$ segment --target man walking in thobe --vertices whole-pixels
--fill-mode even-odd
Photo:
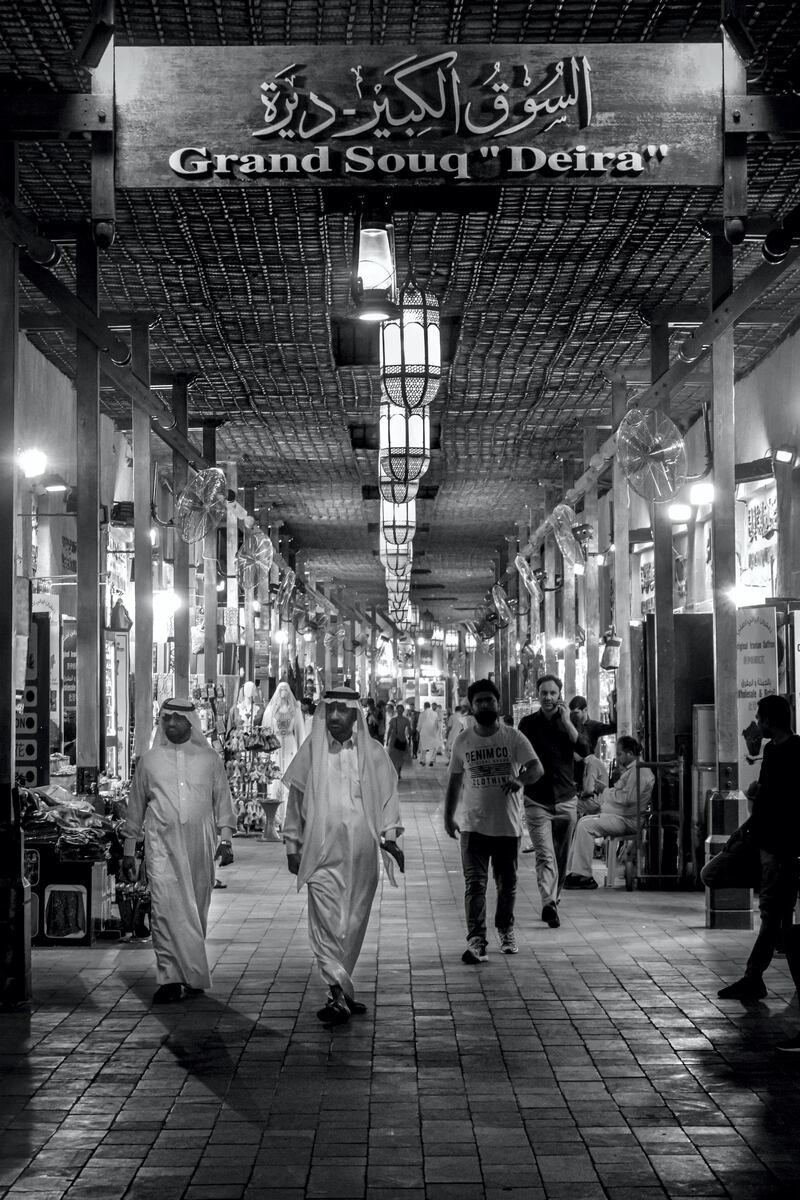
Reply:
[[[159,1004],[180,1001],[184,992],[201,992],[212,986],[205,945],[208,915],[215,876],[215,856],[224,866],[234,862],[231,839],[236,822],[223,760],[209,745],[203,733],[198,715],[191,700],[174,698],[163,703],[151,750],[141,756],[134,774],[123,832],[124,842],[123,873],[128,880],[136,880],[135,844],[144,828],[146,869],[151,893],[151,926],[158,985],[152,1001]]]
[[[418,759],[420,765],[433,767],[439,744],[439,723],[437,711],[429,702],[425,702],[419,718],[418,727],[419,734]]]
[[[528,738],[544,768],[544,777],[525,789],[525,816],[535,853],[537,880],[543,907],[541,917],[552,928],[559,927],[558,902],[565,878],[569,851],[577,819],[577,791],[575,783],[574,760],[576,751],[583,757],[585,753],[578,744],[579,734],[571,720],[561,694],[563,685],[556,675],[545,675],[538,680],[537,687],[540,710],[524,717],[519,724],[519,731]]]
[[[298,877],[298,888],[307,885],[309,937],[319,970],[329,990],[326,1004],[316,1014],[326,1025],[346,1024],[352,1014],[364,1013],[366,1006],[356,1001],[352,974],[362,946],[379,877],[379,849],[392,882],[395,863],[403,870],[403,855],[395,843],[402,830],[397,790],[397,774],[383,746],[370,736],[357,692],[343,688],[327,692],[314,717],[311,733],[282,777],[290,792],[283,832],[289,870]]]

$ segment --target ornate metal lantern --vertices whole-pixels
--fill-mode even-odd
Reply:
[[[441,361],[438,299],[418,285],[411,276],[401,288],[398,299],[399,315],[394,319],[383,322],[381,327],[380,356],[381,367],[380,380],[384,395],[391,403],[410,411],[429,405],[437,393],[441,378]]]
[[[393,504],[406,504],[416,499],[419,487],[419,479],[400,481],[391,476],[379,471],[379,489],[382,499]]]
[[[402,483],[418,481],[428,468],[430,461],[430,420],[427,408],[411,413],[382,399],[380,406],[379,437],[379,474]]]
[[[414,500],[404,504],[392,504],[382,499],[380,506],[380,522],[381,532],[387,544],[400,546],[410,543],[414,536],[416,528],[416,505]]]

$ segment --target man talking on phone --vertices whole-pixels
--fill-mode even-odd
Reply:
[[[575,754],[584,755],[579,740],[579,732],[573,723],[562,695],[562,682],[556,675],[548,674],[536,681],[540,710],[520,720],[519,730],[530,742],[544,769],[544,776],[534,784],[525,786],[525,817],[535,853],[537,880],[542,902],[542,920],[553,929],[559,926],[558,902],[566,875],[569,851],[577,819],[577,798],[574,767]]]

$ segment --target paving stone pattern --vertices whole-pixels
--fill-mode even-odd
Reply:
[[[155,978],[148,944],[34,950],[35,1002],[30,1013],[0,1015],[0,1198],[32,1200],[290,1200],[331,1198],[389,1200],[662,1200],[667,1197],[751,1199],[800,1197],[800,1064],[774,1053],[775,1042],[800,1027],[800,1014],[783,958],[772,965],[767,1002],[749,1006],[716,1000],[717,988],[739,975],[752,934],[705,930],[701,893],[604,891],[564,893],[559,931],[542,924],[531,855],[522,856],[517,925],[521,953],[507,958],[492,944],[487,964],[463,966],[463,886],[457,845],[442,832],[443,767],[414,768],[401,783],[408,873],[399,891],[383,885],[356,976],[368,1014],[329,1032],[314,1017],[324,993],[311,968],[303,899],[284,867],[283,846],[238,838],[227,890],[215,892],[208,943],[214,966],[214,992],[161,1009],[149,1006]]]

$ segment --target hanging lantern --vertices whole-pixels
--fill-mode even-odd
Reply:
[[[413,538],[416,528],[416,504],[413,500],[406,504],[391,504],[382,499],[380,506],[380,522],[381,532],[386,543],[399,546],[409,543]]]
[[[393,504],[406,504],[416,499],[419,487],[419,479],[402,481],[396,479],[379,471],[379,489],[382,499]]]
[[[436,646],[443,646],[445,639],[444,630],[438,626],[434,626],[430,639],[431,645]]]
[[[621,640],[616,634],[615,626],[612,624],[602,638],[604,644],[600,661],[600,668],[606,670],[618,670],[620,663],[620,654]]]
[[[409,542],[401,546],[391,545],[381,534],[379,550],[380,560],[386,571],[396,577],[407,574],[407,565],[413,560],[413,543]]]
[[[444,643],[446,649],[451,652],[458,649],[459,641],[459,637],[457,631],[453,629],[449,629],[445,632]]]
[[[385,569],[385,579],[387,587],[398,582],[407,582],[410,586],[413,563],[413,559],[409,559],[404,562],[400,563],[395,569],[391,570]]]
[[[389,214],[371,215],[358,213],[354,223],[353,268],[352,293],[359,318],[366,321],[383,321],[398,316],[398,311],[395,302],[396,283],[393,225]]]
[[[435,621],[433,613],[429,610],[424,610],[421,615],[418,621],[419,631],[426,638],[430,639],[434,631]]]
[[[380,406],[379,439],[379,470],[381,475],[394,479],[401,483],[418,480],[426,471],[430,462],[430,422],[428,408],[408,413],[403,409],[382,400]]]
[[[392,403],[409,411],[429,405],[435,397],[441,380],[441,361],[438,300],[430,293],[421,288],[411,276],[404,284],[399,293],[399,314],[396,318],[382,322],[380,345],[380,379],[384,397]]]
[[[468,653],[474,653],[477,647],[477,638],[472,632],[468,631],[465,634],[465,648]]]

